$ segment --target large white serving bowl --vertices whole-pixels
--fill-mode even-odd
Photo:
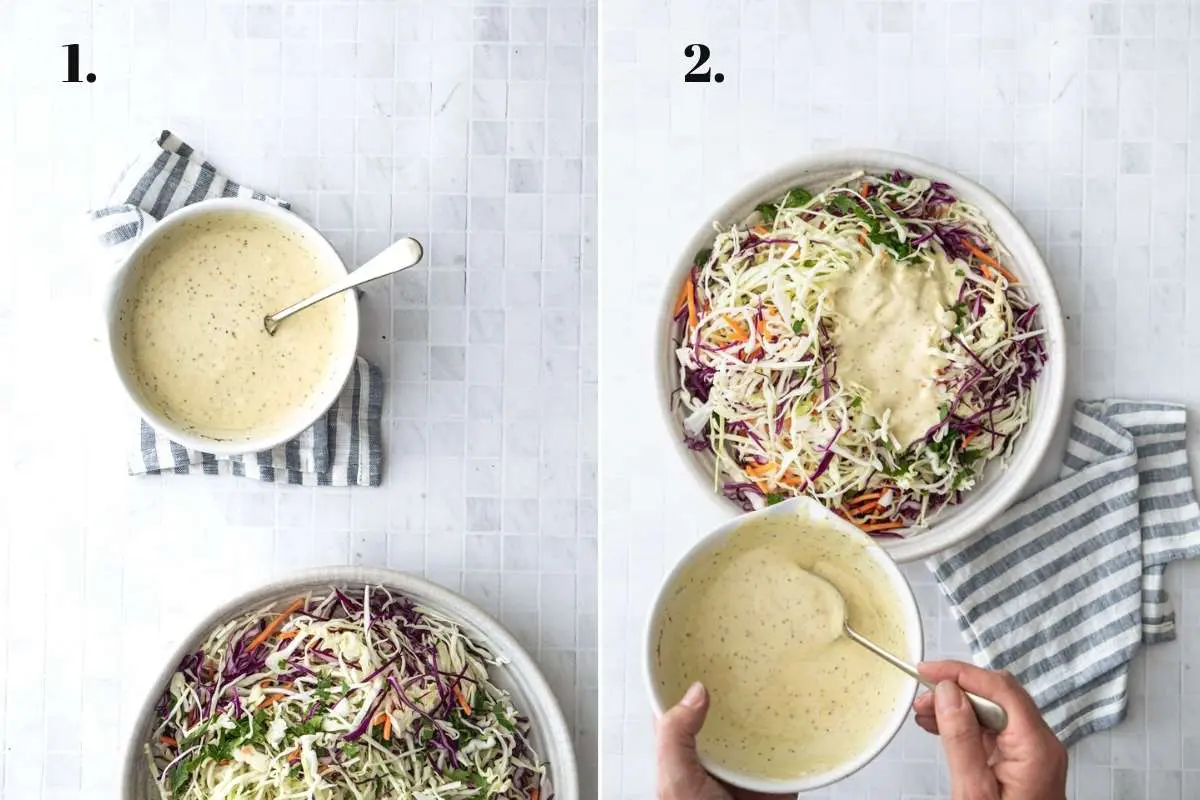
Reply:
[[[485,612],[457,594],[413,575],[386,569],[352,567],[328,567],[301,572],[267,584],[224,603],[203,619],[180,643],[148,691],[126,745],[121,778],[123,800],[159,800],[160,795],[151,779],[143,747],[156,723],[155,715],[157,703],[183,656],[197,648],[214,628],[233,618],[279,601],[281,607],[298,594],[330,587],[383,586],[455,621],[467,635],[510,663],[490,671],[495,685],[511,693],[514,706],[531,721],[530,743],[540,758],[546,762],[554,797],[558,800],[580,800],[579,780],[570,731],[555,696],[532,658],[506,629]]]
[[[883,549],[872,545],[880,544],[809,497],[797,497],[725,523],[696,543],[678,562],[663,581],[649,615],[644,637],[643,671],[647,689],[656,715],[660,715],[677,702],[679,697],[665,697],[659,685],[658,643],[660,632],[667,623],[664,612],[677,587],[676,583],[690,565],[710,557],[716,548],[735,534],[742,525],[754,519],[789,517],[798,517],[833,527],[846,536],[862,540],[869,555],[884,569],[892,596],[898,604],[904,628],[906,650],[898,654],[914,665],[923,659],[924,638],[920,612],[910,585],[900,569]],[[815,790],[841,781],[863,768],[887,748],[906,720],[916,694],[917,682],[906,677],[886,717],[880,720],[876,735],[862,750],[849,756],[844,762],[824,771],[811,773],[784,780],[767,778],[735,770],[713,759],[701,749],[700,760],[708,771],[722,780],[750,790],[780,795]]]
[[[1062,309],[1049,271],[1027,231],[1005,204],[982,186],[943,167],[909,155],[881,150],[845,150],[810,156],[775,169],[752,182],[705,219],[680,254],[664,289],[656,339],[658,404],[673,443],[701,485],[726,514],[740,512],[738,505],[713,491],[713,454],[691,451],[684,445],[679,420],[673,412],[671,398],[679,383],[672,343],[674,304],[697,251],[710,246],[714,236],[713,221],[727,225],[744,220],[760,203],[777,200],[790,188],[801,185],[816,192],[857,169],[882,173],[896,169],[949,184],[961,199],[981,210],[1012,257],[1012,266],[1032,301],[1040,305],[1040,318],[1045,331],[1047,362],[1034,388],[1030,422],[1019,437],[1012,457],[1003,466],[997,459],[988,466],[977,486],[965,494],[962,502],[935,515],[924,530],[911,532],[906,538],[882,537],[880,544],[898,563],[922,559],[963,541],[982,529],[1017,499],[1046,456],[1062,411],[1066,384],[1066,342]]]

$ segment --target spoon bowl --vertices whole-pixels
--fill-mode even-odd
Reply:
[[[833,641],[843,635],[862,646],[930,689],[936,685],[922,676],[914,666],[871,641],[854,630],[850,625],[847,617],[845,600],[840,591],[829,581],[812,570],[803,569],[801,573],[814,589],[814,595],[820,598],[823,614],[829,623],[828,630],[834,630]],[[972,693],[964,691],[982,726],[996,733],[1002,732],[1007,725],[1007,715],[1003,708],[992,701]]]
[[[922,621],[910,585],[893,559],[864,533],[807,497],[796,497],[728,521],[701,538],[674,566],[662,582],[646,622],[644,638],[644,675],[648,694],[655,712],[660,715],[677,702],[681,693],[664,687],[664,665],[660,644],[662,636],[675,624],[669,612],[673,597],[687,573],[710,560],[715,552],[737,537],[743,527],[777,519],[784,524],[810,522],[835,529],[844,536],[861,544],[865,556],[882,571],[890,599],[889,608],[897,617],[903,632],[903,644],[899,646],[909,661],[921,661],[923,651]],[[754,792],[793,796],[797,793],[821,789],[844,779],[861,769],[882,753],[910,717],[917,683],[906,677],[896,689],[890,708],[879,715],[875,734],[859,748],[830,766],[783,777],[771,777],[733,764],[703,747],[698,752],[699,759],[707,771],[722,781]],[[826,637],[827,643],[841,637],[841,628],[834,628]],[[854,699],[847,697],[847,704],[854,707]]]

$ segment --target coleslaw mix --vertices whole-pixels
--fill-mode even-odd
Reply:
[[[200,649],[184,657],[158,704],[158,725],[146,747],[151,774],[162,798],[189,800],[313,798],[317,800],[375,800],[379,798],[454,800],[469,798],[549,800],[546,768],[529,745],[529,722],[513,707],[509,695],[491,683],[487,667],[505,662],[471,640],[454,623],[382,587],[367,586],[355,591],[332,588],[318,595],[299,597],[281,613],[271,606],[237,617],[213,631]]]
[[[883,176],[859,171],[840,179],[816,195],[798,186],[774,203],[762,204],[746,223],[718,229],[712,247],[697,254],[675,306],[675,353],[679,387],[672,399],[689,448],[714,454],[714,487],[749,510],[804,493],[871,534],[906,535],[919,530],[931,516],[973,488],[988,461],[1008,456],[1029,418],[1032,388],[1047,357],[1037,308],[1006,264],[1011,258],[980,211],[959,199],[949,185],[897,171]],[[840,277],[882,256],[910,269],[931,269],[935,259],[948,259],[963,279],[954,305],[940,310],[936,347],[946,366],[929,378],[941,396],[940,421],[905,447],[889,430],[888,413],[876,417],[864,410],[865,388],[838,378],[838,354],[832,338],[839,321],[831,302],[831,285]]]

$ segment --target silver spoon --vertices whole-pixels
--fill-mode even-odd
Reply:
[[[843,635],[866,648],[931,690],[935,688],[935,684],[922,676],[914,666],[894,655],[863,636],[851,628],[847,619],[845,599],[838,589],[826,579],[808,570],[803,571],[813,580],[816,587],[825,594],[831,614],[831,632],[835,639]],[[964,693],[971,704],[980,723],[983,727],[997,733],[1002,732],[1007,724],[1007,715],[1003,708],[994,702],[964,690]]]
[[[390,275],[408,268],[418,263],[423,258],[423,248],[418,241],[410,237],[406,237],[397,241],[337,282],[298,302],[264,318],[264,326],[269,335],[273,335],[281,322],[292,315],[332,296],[370,281]]]

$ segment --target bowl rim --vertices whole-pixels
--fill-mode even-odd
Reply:
[[[520,677],[525,700],[538,708],[537,730],[545,752],[538,754],[549,761],[554,795],[561,800],[580,800],[579,778],[571,731],[567,724],[557,697],[535,661],[509,631],[492,616],[461,595],[416,575],[388,568],[347,566],[327,566],[296,571],[240,593],[211,610],[183,636],[148,689],[131,729],[127,733],[121,763],[120,796],[126,800],[143,800],[137,789],[146,780],[142,734],[152,720],[157,701],[183,657],[195,643],[218,625],[234,616],[272,602],[292,591],[315,584],[344,585],[370,584],[384,586],[444,614],[454,622],[479,632],[507,663],[502,669]],[[532,709],[524,709],[533,720]]]
[[[1007,231],[1001,240],[1017,262],[1024,283],[1035,286],[1034,300],[1040,305],[1046,333],[1047,362],[1035,387],[1037,404],[1017,446],[1022,448],[985,487],[986,491],[959,505],[960,511],[949,521],[933,520],[925,531],[904,539],[882,538],[880,544],[899,564],[923,559],[972,538],[1018,500],[1052,445],[1065,402],[1068,367],[1064,316],[1052,276],[1031,236],[1007,205],[982,185],[950,169],[918,157],[890,150],[857,148],[823,152],[798,158],[754,177],[705,219],[683,246],[662,290],[656,324],[654,365],[656,404],[672,445],[702,487],[712,482],[712,472],[701,467],[701,459],[684,447],[669,400],[676,388],[672,360],[673,308],[679,283],[692,265],[692,254],[711,240],[713,220],[726,224],[745,215],[755,204],[780,194],[790,185],[802,183],[814,173],[838,169],[899,170],[948,183],[975,204],[995,228]],[[711,490],[704,492],[711,504],[728,515],[743,513],[733,502]],[[1020,457],[1021,470],[1012,469]]]
[[[654,655],[658,616],[663,611],[669,590],[685,568],[704,556],[717,542],[731,537],[744,525],[754,520],[788,513],[793,509],[818,522],[827,524],[846,535],[863,542],[870,556],[876,560],[888,576],[892,590],[900,601],[904,619],[908,662],[916,664],[924,658],[924,627],[917,601],[911,585],[896,562],[876,540],[838,517],[815,501],[802,496],[739,516],[724,523],[699,539],[678,560],[660,583],[643,631],[643,681],[656,718],[661,716],[672,703],[664,701],[656,687],[654,677]],[[897,695],[897,702],[880,733],[862,753],[836,768],[791,779],[767,779],[738,772],[714,762],[701,752],[698,756],[704,768],[721,780],[752,791],[789,794],[822,788],[845,779],[865,767],[886,749],[904,725],[917,691],[917,683],[912,677],[904,676],[905,689]]]
[[[145,402],[138,389],[131,368],[126,368],[117,347],[119,306],[123,294],[135,276],[135,268],[142,256],[170,229],[196,217],[226,213],[247,213],[268,218],[304,235],[306,243],[320,261],[336,267],[344,274],[350,273],[347,265],[326,237],[310,223],[286,208],[250,198],[231,197],[206,199],[187,205],[168,214],[154,225],[123,258],[108,283],[105,299],[105,322],[106,352],[124,394],[144,420],[161,435],[190,449],[220,456],[238,455],[269,450],[293,439],[321,418],[338,399],[356,362],[360,334],[358,301],[355,292],[344,293],[346,341],[333,366],[326,384],[312,396],[310,413],[298,414],[292,424],[280,427],[271,433],[234,441],[217,440],[186,431]]]

